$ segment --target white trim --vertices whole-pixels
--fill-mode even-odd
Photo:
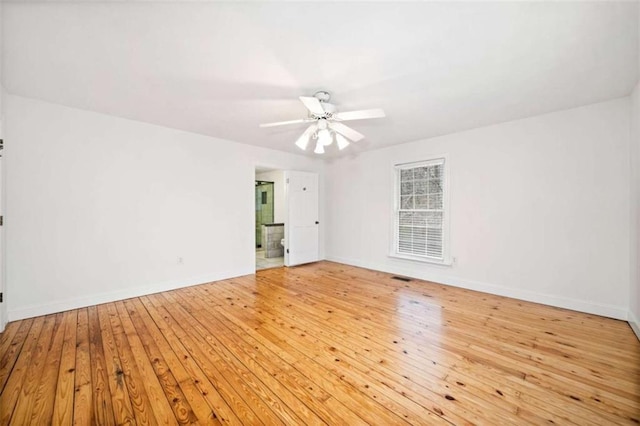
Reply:
[[[506,297],[582,312],[622,320],[627,320],[629,313],[627,309],[620,307],[541,293],[510,288],[494,284],[457,278],[445,274],[429,272],[419,273],[412,269],[407,269],[399,266],[368,262],[332,256],[326,256],[327,260],[368,269],[406,276],[428,281]],[[441,268],[446,272],[449,268]]]
[[[168,281],[111,292],[107,292],[88,296],[42,304],[29,306],[8,311],[8,321],[14,321],[39,316],[106,303],[138,297],[181,288],[253,274],[253,271],[247,271],[240,274],[236,272],[214,273],[186,279]]]
[[[286,268],[290,266],[289,261],[290,233],[289,209],[290,199],[290,189],[289,182],[290,174],[291,170],[284,170],[283,173],[285,197],[284,222],[284,255],[283,264]]]
[[[414,161],[399,163],[394,165],[395,169],[401,170],[405,170],[420,167],[439,165],[444,165],[446,162],[445,154],[441,156],[429,156],[426,160]]]
[[[628,313],[627,321],[637,337],[640,341],[640,321],[634,314],[630,309]]]
[[[407,254],[389,253],[388,257],[413,261],[431,264],[446,266],[452,266],[453,262],[450,259],[448,260],[426,257],[406,255]]]

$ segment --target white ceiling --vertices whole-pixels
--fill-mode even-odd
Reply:
[[[251,3],[145,2],[8,3],[4,4],[3,84],[9,93],[279,150],[302,152],[292,144],[306,125],[266,129],[258,128],[258,123],[302,118],[306,111],[296,97],[324,89],[332,92],[332,100],[342,111],[383,107],[387,118],[353,122],[351,126],[367,137],[347,149],[353,153],[629,95],[638,78],[638,5],[634,2],[443,3],[353,2],[255,2]]]

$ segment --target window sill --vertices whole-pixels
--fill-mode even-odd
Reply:
[[[406,255],[394,253],[390,253],[388,256],[392,258],[395,258],[404,260],[408,260],[417,262],[430,264],[442,266],[452,266],[453,262],[449,259],[445,259],[443,260],[416,256]]]

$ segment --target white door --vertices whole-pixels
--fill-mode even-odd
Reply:
[[[285,222],[285,266],[290,266],[319,261],[319,228],[318,175],[314,173],[291,171],[285,171],[287,215]]]

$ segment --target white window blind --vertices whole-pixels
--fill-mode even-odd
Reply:
[[[396,166],[396,194],[395,231],[395,255],[421,258],[440,262],[444,262],[445,258],[445,159],[441,158],[423,162]]]

